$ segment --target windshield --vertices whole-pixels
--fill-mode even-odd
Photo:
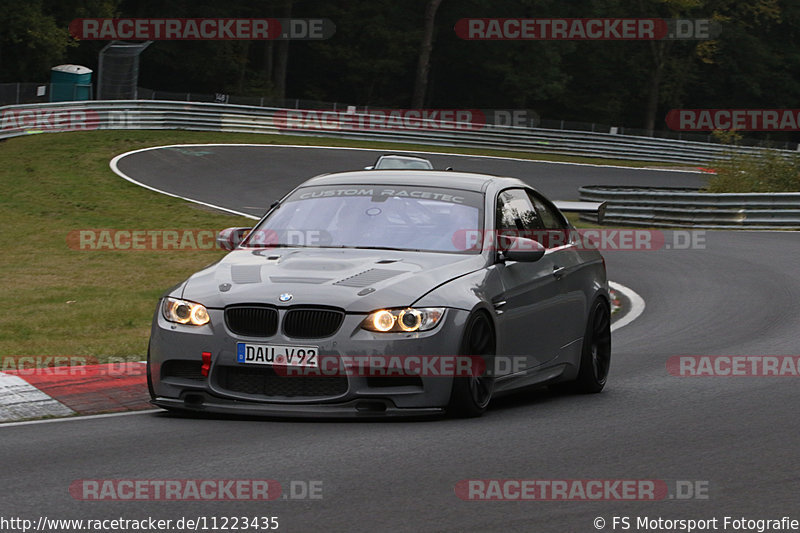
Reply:
[[[482,230],[483,194],[474,192],[447,188],[373,185],[343,185],[339,186],[321,186],[300,188],[284,201],[271,215],[255,228],[244,244],[249,247],[285,246],[390,249],[456,253],[480,253],[475,249],[465,250],[458,237],[466,230]]]
[[[431,164],[427,161],[421,160],[394,158],[385,157],[380,159],[375,168],[378,169],[432,169]]]

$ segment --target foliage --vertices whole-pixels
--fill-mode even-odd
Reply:
[[[672,108],[793,108],[800,99],[800,4],[784,0],[610,0],[601,3],[590,0],[443,0],[436,14],[425,107],[444,108],[523,108],[535,110],[542,118],[602,123],[632,128],[665,129],[663,118]],[[328,41],[293,41],[288,45],[267,41],[159,41],[142,54],[139,86],[160,90],[211,94],[216,92],[269,97],[285,94],[292,98],[375,106],[409,107],[423,36],[424,13],[428,0],[349,2],[342,0],[77,0],[0,1],[0,82],[46,81],[50,67],[63,62],[79,63],[96,70],[98,53],[105,42],[71,40],[66,30],[71,19],[83,17],[281,17],[289,10],[293,17],[330,18],[336,25],[336,34]],[[554,17],[565,18],[614,17],[710,18],[722,24],[722,33],[711,41],[472,41],[459,39],[453,29],[458,19],[477,17]],[[288,57],[286,73],[276,66]],[[787,139],[787,134],[773,134],[773,138]]]
[[[776,192],[800,192],[800,154],[793,154],[787,157],[777,152],[769,150],[764,150],[757,154],[742,155],[733,153],[730,158],[716,162],[711,165],[717,172],[711,177],[707,188],[708,192],[717,193]]]
[[[717,142],[721,144],[737,145],[741,142],[742,138],[742,134],[735,130],[714,130],[712,133],[712,138]]]

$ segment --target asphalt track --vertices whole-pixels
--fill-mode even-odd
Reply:
[[[350,149],[335,149],[270,146],[193,146],[189,145],[142,151],[124,157],[117,162],[119,170],[140,182],[166,192],[254,215],[261,215],[269,205],[303,180],[324,173],[361,169],[372,164],[385,151]],[[704,175],[698,172],[680,172],[672,170],[645,170],[623,167],[589,166],[473,156],[422,154],[414,152],[431,160],[436,170],[451,167],[459,171],[486,173],[521,178],[552,199],[561,200],[578,200],[578,187],[584,185],[614,185],[698,187],[706,183]]]
[[[605,252],[610,277],[638,292],[648,304],[643,316],[613,334],[614,353],[609,384],[601,395],[561,396],[538,390],[497,400],[482,419],[376,422],[330,422],[176,418],[152,413],[0,427],[3,490],[0,494],[1,516],[65,518],[172,518],[206,516],[279,516],[282,531],[473,531],[592,532],[597,516],[606,519],[605,531],[612,531],[613,517],[630,516],[634,532],[636,517],[683,519],[800,517],[800,436],[798,378],[685,378],[670,376],[664,364],[674,355],[796,355],[800,304],[800,271],[797,267],[800,234],[772,232],[708,232],[703,249]],[[120,161],[120,170],[153,187],[255,214],[292,185],[320,171],[358,168],[372,162],[374,154],[349,151],[226,148],[212,147],[202,156],[173,150],[143,152]],[[87,502],[74,500],[67,490],[75,479],[258,479],[323,481],[322,500],[259,502]],[[675,496],[675,480],[708,482],[708,499],[668,498],[662,501],[480,502],[459,500],[453,489],[460,479],[664,479]],[[483,169],[527,178],[552,198],[574,199],[577,186],[596,183],[682,185],[700,181],[701,175],[506,161],[453,160],[433,159],[463,170]]]

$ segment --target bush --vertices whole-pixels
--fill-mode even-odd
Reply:
[[[710,177],[706,191],[714,193],[779,192],[800,192],[800,153],[792,154],[787,156],[775,151],[765,150],[757,154],[750,154],[746,155],[734,154],[728,159],[714,162],[710,165],[716,170],[716,174]]]

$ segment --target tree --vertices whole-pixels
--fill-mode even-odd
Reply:
[[[649,77],[646,89],[647,99],[644,114],[645,129],[652,134],[655,128],[657,112],[662,99],[662,90],[667,71],[671,74],[670,80],[673,91],[682,91],[689,80],[698,62],[713,63],[716,50],[716,43],[707,41],[684,41],[661,40],[649,42],[650,60]],[[730,32],[732,25],[764,22],[781,18],[777,0],[756,0],[744,3],[739,0],[638,0],[638,6],[641,11],[658,12],[667,18],[711,18],[726,21]],[[725,89],[719,85],[719,98],[723,98]]]
[[[272,79],[275,90],[275,96],[280,99],[286,98],[286,85],[289,60],[289,47],[290,41],[286,40],[282,40],[277,42],[275,46],[276,54]],[[292,12],[292,0],[286,0],[282,7],[281,13],[281,17],[286,18],[290,17]]]
[[[13,2],[3,8],[4,16],[0,18],[0,81],[9,82],[32,81],[43,81],[49,78],[49,69],[63,61],[68,47],[74,46],[66,25],[59,25],[54,17],[48,13],[43,0],[32,0],[24,2]]]
[[[436,13],[442,0],[428,0],[425,12],[424,23],[424,32],[419,54],[411,106],[413,108],[419,108],[423,107],[427,89],[428,81],[428,75],[430,67],[430,58],[433,47],[434,25]]]

